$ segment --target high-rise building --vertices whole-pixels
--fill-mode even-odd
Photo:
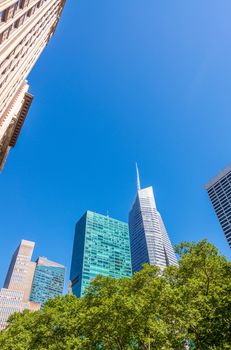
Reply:
[[[206,186],[206,188],[214,209],[219,221],[224,233],[230,248],[231,248],[231,165],[228,167],[217,176],[212,179]]]
[[[50,39],[54,32],[60,17],[65,1],[66,0],[1,0],[0,3],[0,169],[2,168],[10,148],[14,147],[32,100],[32,95],[28,93],[29,87],[26,79],[38,58]]]
[[[108,216],[101,215],[90,211],[87,211],[77,223],[76,226],[73,250],[70,276],[72,292],[79,297],[83,296],[87,288],[90,284],[91,280],[95,279],[97,275],[110,276],[116,278],[127,277],[131,277],[131,264],[130,247],[128,227],[126,223],[116,220]]]
[[[8,318],[11,315],[15,312],[20,312],[26,309],[33,311],[39,310],[48,299],[61,295],[63,291],[65,271],[64,266],[50,261],[45,258],[39,258],[36,263],[31,261],[35,244],[35,243],[23,239],[13,255],[5,281],[4,288],[0,288],[0,330],[6,327]]]
[[[137,169],[137,193],[135,201],[129,214],[129,226],[131,249],[132,267],[133,273],[134,273],[142,269],[142,265],[145,263],[158,266],[162,270],[169,265],[177,265],[177,260],[172,246],[162,219],[160,214],[157,210],[152,187],[141,189],[138,168]]]
[[[62,295],[64,286],[65,272],[65,267],[59,264],[48,260],[48,259],[41,257],[40,256],[36,262],[36,266],[31,291],[30,300],[41,304],[42,308],[45,302],[50,299],[54,298],[60,295]]]
[[[33,278],[36,265],[35,263],[31,261],[35,244],[36,243],[26,240],[22,240],[20,244],[13,255],[7,275],[4,284],[4,288],[16,291],[23,291],[23,301],[28,301],[30,296]]]
[[[0,289],[0,330],[6,327],[8,317],[15,312],[20,312],[24,310],[24,309],[37,310],[40,308],[40,304],[29,301],[31,290],[33,277],[35,269],[35,263],[31,261],[35,243],[27,240],[22,240],[12,257],[8,272],[5,280],[4,287]]]

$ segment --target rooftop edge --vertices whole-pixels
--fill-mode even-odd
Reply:
[[[214,176],[205,186],[206,191],[207,190],[212,186],[216,184],[216,182],[217,182],[225,176],[230,172],[231,172],[231,165],[230,165],[224,169],[225,170],[220,171],[218,175]]]

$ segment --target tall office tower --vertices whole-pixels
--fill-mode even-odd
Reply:
[[[116,278],[131,276],[131,264],[130,247],[128,227],[126,223],[113,219],[107,216],[102,215],[89,211],[87,211],[77,223],[76,226],[73,250],[70,276],[72,291],[75,295],[79,297],[83,296],[92,279],[96,278],[97,275],[110,276]]]
[[[0,329],[6,328],[8,317],[15,312],[19,312],[25,309],[29,309],[33,311],[40,309],[40,304],[29,301],[29,297],[31,292],[32,282],[36,264],[31,261],[35,243],[23,239],[13,255],[3,288],[0,289]]]
[[[129,215],[129,227],[131,248],[132,266],[133,273],[134,273],[142,269],[142,265],[145,263],[152,265],[156,265],[162,269],[169,265],[177,265],[177,260],[172,246],[162,219],[160,214],[157,210],[152,187],[141,189],[138,168],[137,169],[137,193],[135,201]]]
[[[26,80],[32,68],[50,39],[54,32],[60,17],[65,1],[66,0],[1,0],[0,3],[0,169],[2,168],[10,148],[14,147],[32,100],[32,95],[28,93],[29,86]]]
[[[31,291],[30,300],[41,304],[42,308],[45,302],[50,299],[54,298],[60,295],[62,295],[64,286],[65,272],[65,267],[59,264],[48,260],[47,258],[39,257],[37,261]]]
[[[217,176],[212,179],[206,186],[206,188],[214,209],[227,240],[230,248],[231,248],[231,165],[228,167]]]
[[[35,243],[27,240],[22,240],[20,244],[13,255],[9,269],[4,284],[4,288],[16,291],[23,291],[23,300],[28,301],[30,296],[32,285],[33,278],[36,265],[35,263],[31,261]]]

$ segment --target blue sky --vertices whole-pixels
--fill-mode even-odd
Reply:
[[[211,0],[177,1],[135,0],[67,1],[61,21],[54,36],[30,75],[31,92],[35,97],[16,147],[12,150],[0,179],[1,208],[0,213],[1,227],[0,281],[2,285],[12,253],[22,238],[36,241],[35,257],[42,255],[64,264],[69,268],[70,264],[75,221],[88,209],[96,211],[126,221],[136,191],[135,160],[139,163],[142,186],[153,185],[157,203],[173,243],[177,243],[183,240],[199,240],[206,237],[218,247],[221,252],[230,258],[231,254],[204,188],[205,183],[231,162],[230,130],[231,126],[231,69],[230,22],[231,1],[225,0],[221,3]]]

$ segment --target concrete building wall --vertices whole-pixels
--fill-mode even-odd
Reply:
[[[29,88],[26,80],[31,70],[45,47],[53,34],[61,14],[65,0],[4,0],[0,2],[0,170],[3,166],[7,155],[11,147],[10,143],[12,134],[17,123],[18,118],[20,118],[21,108],[24,102],[25,94]]]
[[[24,297],[24,293],[21,291],[17,291],[9,289],[1,288],[0,291],[0,330],[4,329],[7,325],[7,321],[10,315],[11,315],[16,312],[21,312],[25,309],[28,309],[32,311],[36,311],[40,309],[40,305],[37,303],[27,301],[27,302],[23,301]]]
[[[16,250],[12,258],[11,262],[6,278],[4,285],[4,288],[10,289],[16,291],[23,291],[23,301],[28,301],[30,296],[32,285],[33,278],[36,265],[36,263],[31,261],[35,244],[36,243],[26,240],[22,240],[19,246]]]

